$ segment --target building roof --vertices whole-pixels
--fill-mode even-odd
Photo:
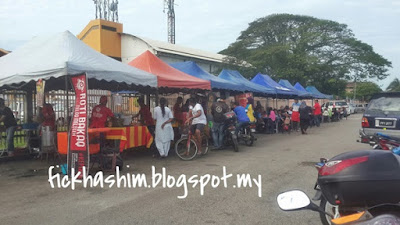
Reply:
[[[148,44],[149,46],[158,52],[179,55],[187,57],[195,58],[213,62],[222,63],[224,58],[228,56],[220,54],[205,51],[197,49],[182,46],[166,42],[153,40],[148,38],[145,38],[129,34],[123,33],[123,35],[125,35],[133,37],[141,40]]]

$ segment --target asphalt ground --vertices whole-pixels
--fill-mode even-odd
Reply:
[[[150,154],[128,154],[124,162],[124,168],[121,174],[143,174],[147,177],[148,185],[152,185],[152,165],[158,173],[165,167],[166,174],[171,176],[169,180],[171,187],[162,187],[162,178],[156,187],[118,188],[114,185],[111,189],[106,184],[104,188],[99,187],[85,188],[78,184],[75,190],[71,190],[71,185],[67,188],[51,188],[48,173],[49,164],[44,161],[31,160],[4,162],[0,163],[0,224],[58,224],[200,224],[321,224],[317,213],[309,211],[283,212],[277,207],[276,198],[279,193],[293,189],[304,190],[312,198],[314,194],[313,188],[318,174],[313,165],[322,157],[329,158],[343,152],[371,148],[367,145],[356,143],[362,115],[352,115],[348,119],[333,123],[322,124],[320,128],[315,127],[309,130],[308,135],[301,135],[298,131],[290,134],[257,135],[258,140],[253,147],[240,146],[240,151],[236,153],[229,149],[213,152],[192,161],[181,161],[175,155],[163,160],[151,158]],[[238,187],[237,174],[249,174],[252,179],[252,187]],[[201,196],[201,182],[192,188],[194,181],[207,182],[208,173],[211,181],[204,187],[204,192]],[[233,174],[226,181],[226,187],[220,178],[224,176],[222,167],[226,167],[226,175]],[[178,199],[185,194],[184,182],[188,185],[186,198]],[[191,176],[193,183],[188,183]]]

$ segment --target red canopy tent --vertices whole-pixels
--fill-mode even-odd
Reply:
[[[158,80],[158,87],[174,88],[187,89],[200,89],[211,90],[211,86],[210,81],[200,79],[196,77],[189,75],[174,68],[170,66],[149,51],[146,51],[130,62],[128,64],[139,69],[149,72],[157,76]]]

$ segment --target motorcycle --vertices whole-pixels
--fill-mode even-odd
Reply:
[[[224,114],[225,118],[226,118],[225,122],[224,137],[224,145],[227,146],[233,146],[235,152],[237,152],[239,151],[238,140],[235,132],[236,128],[235,129],[236,118],[236,114],[233,112],[229,112]]]
[[[391,150],[400,147],[400,138],[392,137],[388,135],[381,133],[378,132],[373,136],[370,139],[369,145],[370,144],[374,149]]]
[[[291,211],[307,209],[321,213],[326,215],[330,218],[329,220],[329,224],[337,225],[341,224],[342,225],[346,224],[349,225],[362,225],[383,224],[387,224],[400,225],[400,204],[380,204],[370,207],[359,212],[353,213],[348,215],[335,218],[335,216],[329,213],[324,211],[324,209],[313,203],[305,193],[299,190],[293,190],[291,191],[285,192],[278,195],[277,200],[279,206],[282,210],[287,211]]]
[[[247,146],[252,146],[254,142],[255,141],[257,140],[254,135],[254,134],[256,131],[256,124],[254,123],[249,123],[249,124],[245,126],[241,129],[239,130],[238,135],[238,139],[239,141],[243,141]]]
[[[400,187],[400,151],[378,151],[374,150],[358,151],[349,152],[338,155],[329,160],[323,158],[314,166],[318,171],[318,178],[314,188],[316,192],[313,201],[320,201],[319,209],[321,222],[325,225],[332,224],[330,219],[335,219],[362,211],[374,206],[382,204],[400,204],[400,192],[398,191]]]

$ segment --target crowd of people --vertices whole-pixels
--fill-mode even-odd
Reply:
[[[225,119],[225,114],[232,111],[236,114],[237,123],[236,126],[236,134],[244,127],[254,122],[258,128],[258,132],[269,133],[298,131],[305,135],[310,126],[320,126],[321,122],[326,122],[335,121],[341,119],[341,115],[347,115],[343,111],[329,108],[322,108],[318,100],[314,100],[313,106],[309,106],[305,101],[300,102],[297,98],[291,106],[281,106],[278,110],[271,107],[264,108],[259,100],[255,105],[252,97],[247,98],[247,102],[245,107],[234,101],[227,103],[225,96],[221,95],[211,105],[207,104],[208,100],[204,98],[194,97],[189,98],[184,104],[183,97],[178,97],[171,110],[168,106],[168,101],[164,98],[160,98],[159,103],[152,114],[149,106],[145,104],[144,99],[139,97],[138,101],[140,108],[138,113],[131,118],[139,118],[143,125],[146,125],[151,133],[155,136],[154,157],[164,158],[168,156],[169,151],[171,147],[171,141],[179,139],[180,135],[185,129],[191,132],[194,140],[198,146],[198,154],[202,155],[201,142],[201,137],[202,133],[211,131],[210,137],[212,137],[213,145],[213,150],[220,150],[225,148],[224,143]],[[91,120],[90,127],[104,127],[108,118],[113,116],[110,109],[106,108],[107,100],[105,96],[100,99],[100,104],[93,109]]]
[[[140,109],[138,113],[132,116],[132,120],[138,118],[142,125],[147,126],[148,130],[155,138],[155,143],[151,146],[154,150],[154,158],[158,155],[161,159],[167,157],[171,146],[171,141],[178,139],[185,128],[189,128],[198,147],[198,154],[202,154],[201,143],[201,136],[203,132],[207,132],[208,136],[212,137],[213,145],[213,150],[220,150],[225,148],[224,143],[224,135],[226,127],[225,122],[226,119],[225,114],[232,111],[236,114],[236,134],[238,134],[239,130],[247,126],[251,123],[255,123],[259,133],[270,133],[299,131],[303,134],[307,134],[309,126],[320,126],[321,122],[326,122],[337,121],[348,114],[345,108],[337,110],[336,108],[331,109],[327,107],[322,108],[317,99],[312,106],[307,105],[305,101],[300,102],[297,98],[291,106],[281,106],[278,110],[271,107],[264,108],[259,100],[255,105],[252,97],[247,98],[247,102],[245,108],[237,102],[233,102],[227,103],[225,96],[221,95],[219,98],[215,98],[211,105],[208,100],[204,98],[194,97],[189,98],[184,104],[183,97],[178,97],[172,109],[168,108],[168,101],[164,98],[160,98],[157,106],[152,114],[149,106],[145,104],[144,98],[139,98],[138,102]],[[114,116],[113,112],[107,106],[107,96],[102,96],[98,105],[92,109],[89,128],[102,128],[107,127]],[[8,152],[9,156],[12,156],[14,151],[13,141],[13,136],[17,126],[16,121],[11,110],[5,106],[3,99],[0,99],[0,121],[4,122],[7,134]],[[51,130],[55,130],[55,115],[51,105],[45,103],[38,114],[41,119],[42,126],[49,126]]]

